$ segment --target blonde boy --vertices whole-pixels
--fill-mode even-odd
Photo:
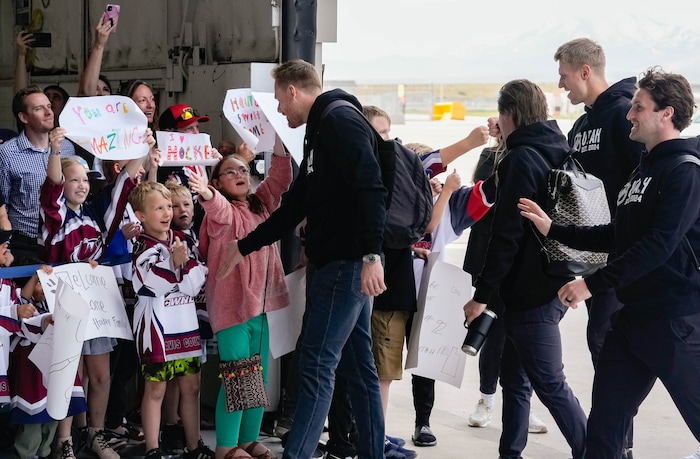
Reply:
[[[145,381],[142,405],[142,421],[148,459],[160,459],[162,455],[158,441],[162,404],[168,380],[177,380],[180,396],[179,404],[186,443],[184,458],[214,458],[214,454],[201,440],[199,434],[199,373],[201,366],[201,343],[195,307],[195,298],[204,285],[207,269],[200,261],[195,247],[190,245],[184,232],[170,229],[173,216],[171,193],[164,185],[156,182],[143,182],[132,191],[129,200],[143,228],[133,255],[134,271],[133,284],[139,298],[134,311],[133,330]]]

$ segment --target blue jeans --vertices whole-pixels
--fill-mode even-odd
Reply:
[[[371,330],[370,326],[371,308],[369,297],[361,292],[361,279],[362,261],[333,261],[317,270],[307,268],[307,304],[302,331],[297,345],[299,388],[294,420],[282,459],[310,459],[319,439],[329,410],[334,387],[336,370],[346,378],[354,417],[361,420],[358,424],[359,438],[363,439],[357,446],[358,459],[382,459],[384,452],[384,421],[379,383],[371,347]]]
[[[558,325],[567,308],[555,297],[552,301],[534,309],[523,311],[506,310],[504,315],[506,332],[506,340],[501,360],[500,382],[503,389],[503,428],[499,449],[500,457],[506,459],[519,459],[527,441],[531,394],[533,389],[550,412],[570,447],[574,459],[582,458],[585,450],[586,434],[586,417],[579,403],[567,383],[563,370],[561,337]]]

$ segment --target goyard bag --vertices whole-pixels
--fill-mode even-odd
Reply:
[[[570,154],[558,168],[553,168],[537,150],[527,146],[527,149],[533,151],[550,169],[547,178],[547,199],[543,208],[554,224],[562,225],[591,226],[610,224],[611,220],[604,184],[599,178],[585,172],[579,163]],[[550,238],[543,238],[533,227],[547,261],[546,273],[558,276],[585,276],[606,265],[608,257],[607,253],[577,250]]]

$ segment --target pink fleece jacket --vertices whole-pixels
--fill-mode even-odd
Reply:
[[[213,188],[214,197],[208,201],[200,200],[203,207],[206,212],[200,229],[199,249],[209,268],[209,273],[206,283],[206,300],[210,323],[214,333],[232,326],[243,323],[263,313],[263,302],[265,312],[281,309],[289,304],[289,296],[279,253],[276,243],[248,255],[236,266],[228,277],[217,281],[216,275],[223,256],[225,244],[235,239],[241,239],[253,230],[271,214],[279,205],[282,195],[288,188],[292,179],[291,157],[280,157],[273,155],[268,176],[258,187],[255,193],[263,203],[264,209],[261,214],[255,214],[250,210],[247,202],[235,201],[231,202]]]

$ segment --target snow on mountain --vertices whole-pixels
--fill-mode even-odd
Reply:
[[[700,84],[700,66],[696,64],[700,53],[700,34],[692,16],[679,11],[673,22],[659,18],[649,18],[634,14],[601,16],[594,20],[581,16],[563,15],[555,20],[546,18],[525,31],[517,27],[504,28],[475,38],[465,33],[464,37],[436,40],[434,45],[402,49],[400,41],[382,44],[387,53],[382,57],[368,59],[324,58],[326,80],[353,80],[370,83],[375,82],[503,82],[515,78],[526,78],[544,83],[557,81],[557,64],[553,59],[554,52],[560,44],[577,37],[589,37],[600,43],[606,52],[608,80],[612,82],[628,76],[637,76],[650,66],[661,65],[665,70],[681,73],[692,83]]]

